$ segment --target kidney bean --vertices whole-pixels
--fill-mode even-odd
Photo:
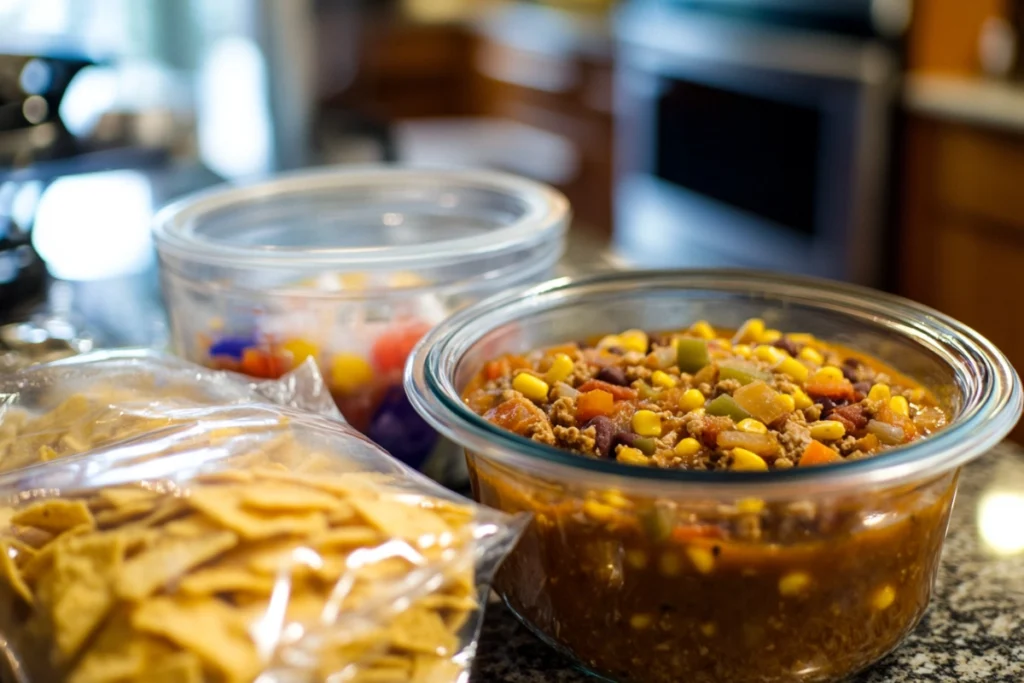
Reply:
[[[629,382],[622,368],[615,366],[608,366],[601,369],[597,374],[596,379],[618,386],[628,386]]]
[[[784,350],[791,356],[795,357],[799,354],[800,347],[798,344],[789,339],[782,337],[773,343],[773,346]]]
[[[609,418],[605,416],[596,416],[583,425],[583,430],[592,427],[595,429],[595,446],[598,453],[603,457],[607,457],[613,452],[615,445],[614,440],[618,431],[614,422]]]

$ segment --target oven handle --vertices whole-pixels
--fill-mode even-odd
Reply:
[[[615,18],[615,35],[627,58],[633,54],[670,68],[672,64],[702,62],[812,77],[854,81],[870,86],[883,86],[891,83],[898,73],[896,55],[879,41],[860,40],[807,30],[783,29],[747,24],[666,7],[662,3],[625,3]]]

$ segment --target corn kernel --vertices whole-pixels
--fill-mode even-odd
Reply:
[[[897,414],[905,417],[909,415],[909,406],[906,398],[902,396],[893,396],[889,402],[890,409]]]
[[[601,494],[602,499],[608,504],[619,509],[626,509],[631,507],[631,502],[620,492],[611,488]]]
[[[895,589],[890,585],[885,585],[875,593],[872,599],[872,604],[875,609],[880,611],[886,609],[894,603],[896,595]]]
[[[596,346],[599,349],[605,349],[617,347],[618,348],[624,348],[624,343],[619,335],[607,335],[599,340]]]
[[[633,465],[645,466],[650,464],[647,456],[641,451],[635,448],[624,446],[620,446],[616,452],[616,460],[621,463]]]
[[[922,402],[926,398],[926,393],[924,389],[916,388],[909,391],[909,395],[908,398],[911,402],[918,403]]]
[[[716,632],[716,625],[712,622],[704,622],[699,627],[701,632],[704,636],[709,638],[714,636]]]
[[[765,504],[764,500],[757,498],[748,498],[737,501],[736,505],[738,512],[746,514],[759,514],[764,510]]]
[[[814,380],[820,382],[829,383],[842,381],[844,377],[841,369],[835,366],[825,366],[818,369],[814,374]]]
[[[815,343],[816,339],[813,335],[806,333],[789,333],[787,336],[788,339],[797,344],[806,345]]]
[[[679,400],[679,408],[685,413],[703,407],[705,402],[703,394],[697,389],[690,389],[683,393]]]
[[[799,358],[815,365],[822,365],[824,362],[824,357],[815,349],[809,346],[804,346],[798,354]]]
[[[559,353],[553,359],[551,365],[546,374],[546,379],[548,383],[553,384],[564,381],[570,377],[574,370],[574,363],[571,357],[563,353]]]
[[[626,551],[625,558],[627,565],[635,569],[641,570],[647,567],[648,561],[647,555],[644,551],[637,549],[631,549]]]
[[[808,368],[798,360],[791,357],[784,357],[775,367],[776,370],[789,376],[794,380],[798,382],[805,382],[809,374]]]
[[[711,340],[715,337],[715,333],[711,325],[707,321],[701,320],[694,323],[690,328],[691,333],[700,338]]]
[[[771,346],[763,345],[758,345],[753,350],[754,357],[760,360],[770,363],[777,363],[787,356],[785,352],[780,349]]]
[[[764,333],[765,327],[763,320],[756,318],[751,318],[744,323],[739,329],[733,339],[734,342],[749,342],[759,340]]]
[[[780,404],[789,413],[793,412],[796,408],[795,400],[794,397],[787,394],[780,394],[777,400]]]
[[[696,570],[702,574],[709,574],[714,570],[715,560],[713,554],[709,549],[699,546],[690,546],[686,548],[686,554]]]
[[[739,422],[736,426],[738,430],[746,433],[767,434],[767,427],[761,422],[752,418],[745,418]]]
[[[668,389],[676,386],[677,382],[676,378],[660,370],[657,370],[652,373],[651,378],[652,383],[656,386]]]
[[[891,394],[889,386],[885,384],[874,384],[870,389],[868,395],[868,399],[872,401],[889,401]]]
[[[767,329],[759,336],[759,341],[764,344],[772,344],[782,338],[782,332],[776,329]]]
[[[682,457],[689,457],[694,455],[701,449],[701,444],[695,439],[690,436],[679,441],[676,445],[673,451],[675,455]]]
[[[802,390],[798,388],[794,391],[793,395],[794,402],[797,409],[803,410],[810,407],[813,403],[809,396]]]
[[[666,552],[659,557],[659,570],[664,576],[671,577],[678,576],[681,570],[681,560],[679,556],[672,552]]]
[[[647,334],[641,330],[632,329],[622,333],[619,336],[623,348],[628,351],[632,351],[642,353],[647,353],[649,343],[649,339]]]
[[[615,518],[616,514],[616,510],[612,507],[599,502],[595,500],[586,500],[583,505],[583,510],[586,515],[595,521],[604,522],[608,522]]]
[[[741,448],[732,448],[733,463],[731,469],[738,471],[767,471],[768,467],[764,459],[749,450]]]
[[[634,432],[641,436],[650,437],[660,437],[662,430],[661,419],[659,415],[649,410],[639,410],[632,416],[632,425]]]
[[[653,620],[651,616],[647,614],[638,613],[633,615],[630,619],[630,623],[631,627],[638,630],[642,630],[647,628],[652,624]]]
[[[525,372],[521,372],[514,377],[512,384],[513,388],[532,401],[541,402],[546,401],[550,387],[545,381],[535,376]]]
[[[347,353],[341,353],[334,356],[331,361],[330,370],[332,389],[345,393],[351,393],[368,385],[373,379],[373,369],[367,360],[355,354]]]
[[[733,346],[732,352],[738,355],[743,358],[747,359],[751,358],[752,350],[750,346],[746,344],[737,344]]]
[[[802,592],[809,586],[811,579],[809,575],[803,572],[789,572],[781,578],[778,586],[780,594],[784,596],[795,596]]]
[[[845,434],[845,427],[842,422],[831,420],[826,420],[813,423],[809,426],[809,430],[811,438],[823,442],[840,440]]]

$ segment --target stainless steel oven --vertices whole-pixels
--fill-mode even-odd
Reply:
[[[899,10],[907,3],[801,0],[628,2],[617,17],[618,61],[616,80],[616,179],[614,249],[616,256],[633,265],[659,267],[724,266],[752,267],[818,275],[873,285],[883,284],[886,248],[884,236],[891,126],[901,75]],[[773,14],[770,6],[787,7]]]

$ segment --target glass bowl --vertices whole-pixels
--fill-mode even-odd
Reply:
[[[648,683],[836,681],[871,664],[895,648],[920,620],[930,598],[960,468],[1003,439],[1022,412],[1019,379],[1002,353],[973,330],[926,307],[876,291],[819,280],[731,271],[647,272],[553,281],[530,289],[502,294],[458,312],[423,338],[407,365],[405,382],[414,407],[438,430],[465,448],[475,494],[481,502],[505,511],[533,513],[531,526],[499,573],[495,586],[509,606],[529,628],[593,673],[615,680]],[[952,417],[950,426],[926,439],[875,457],[831,466],[764,472],[715,472],[647,469],[563,452],[497,428],[469,410],[459,395],[485,362],[499,356],[632,328],[656,331],[683,329],[701,318],[720,328],[735,328],[750,317],[760,317],[773,329],[806,333],[874,356],[929,388]],[[714,532],[754,517],[763,533],[735,541]]]
[[[277,377],[312,355],[317,360],[340,409],[350,423],[408,464],[420,468],[437,444],[437,436],[410,407],[401,386],[401,373],[408,353],[424,333],[454,310],[495,292],[549,278],[563,251],[570,209],[564,196],[547,186],[510,175],[485,171],[425,170],[397,167],[346,167],[303,172],[245,186],[227,186],[188,197],[164,209],[155,220],[155,235],[174,348],[189,360],[258,377]]]

